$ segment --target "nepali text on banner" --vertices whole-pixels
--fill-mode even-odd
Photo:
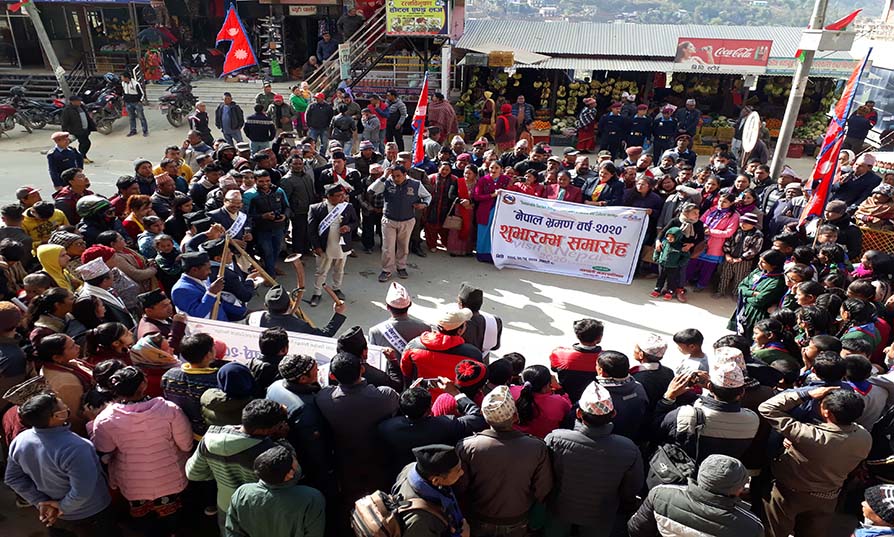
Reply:
[[[491,230],[492,256],[496,267],[501,269],[508,267],[572,276],[607,282],[631,284],[646,231],[648,216],[645,210],[626,207],[601,207],[541,198],[507,191],[499,191]]]
[[[228,322],[192,317],[187,318],[187,334],[205,333],[227,345],[226,360],[244,363],[253,358],[260,358],[259,337],[267,329]],[[328,382],[330,361],[336,354],[337,341],[333,338],[286,331],[289,337],[289,354],[299,354],[313,356],[319,366],[319,378],[321,385],[326,386]],[[370,345],[366,363],[385,371],[386,360],[381,347]]]

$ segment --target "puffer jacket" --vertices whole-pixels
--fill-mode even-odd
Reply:
[[[558,429],[549,434],[545,441],[551,452],[555,491],[547,505],[551,515],[565,523],[579,525],[591,528],[601,528],[602,532],[594,537],[610,536],[613,525],[613,520],[618,513],[629,514],[635,506],[636,496],[644,481],[644,467],[640,451],[630,439],[612,433],[612,424],[596,427],[577,421],[574,430]]]
[[[710,256],[723,256],[723,248],[725,241],[733,235],[738,228],[739,215],[734,211],[723,214],[720,209],[715,209],[704,214],[701,219],[705,226],[705,233],[707,237],[707,247],[705,253]]]
[[[193,444],[193,437],[190,422],[178,406],[160,397],[146,401],[128,404],[116,403],[107,406],[94,420],[91,438],[98,452],[108,454],[110,486],[119,489],[127,500],[153,500],[183,491],[188,486],[184,465]]]
[[[610,392],[616,414],[614,421],[613,433],[638,441],[644,432],[649,406],[649,400],[644,387],[631,376],[621,379],[598,377],[596,381]]]
[[[692,406],[687,405],[674,408],[672,403],[665,399],[659,401],[655,410],[656,416],[654,429],[657,435],[655,439],[659,444],[676,443],[691,457],[695,458],[698,450],[698,464],[711,454],[721,454],[740,459],[751,444],[757,432],[759,421],[758,416],[750,410],[741,407],[740,403],[724,403],[710,396],[703,396]],[[704,415],[704,425],[696,450],[696,406]]]
[[[455,365],[463,359],[481,360],[481,351],[465,342],[462,336],[445,334],[435,331],[429,331],[412,340],[407,344],[400,362],[400,366],[403,376],[411,380],[419,378],[435,378],[441,376],[455,378]],[[432,390],[433,398],[441,394],[441,390]]]
[[[677,485],[661,485],[652,489],[635,515],[628,521],[627,528],[630,537],[661,537],[706,535],[730,537],[761,537],[765,533],[761,521],[738,502],[736,498],[714,494],[698,487],[695,483],[691,482],[687,486]]]

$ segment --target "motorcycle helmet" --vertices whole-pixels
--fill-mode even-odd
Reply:
[[[10,88],[10,95],[16,97],[24,97],[26,91],[24,87],[22,86],[14,86]]]
[[[120,80],[118,76],[113,73],[110,73],[110,72],[103,75],[103,78],[107,83],[112,84],[118,84]]]
[[[76,204],[76,211],[79,216],[83,218],[87,218],[104,213],[111,207],[109,200],[100,196],[94,195],[88,195],[79,199]]]

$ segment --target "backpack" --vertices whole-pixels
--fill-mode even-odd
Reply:
[[[696,419],[695,433],[696,437],[696,459],[691,458],[681,447],[675,444],[666,444],[659,446],[649,461],[648,473],[646,479],[647,487],[650,489],[663,484],[686,484],[689,478],[696,478],[698,467],[698,460],[700,436],[705,424],[704,412],[699,408],[693,406]]]
[[[436,517],[449,528],[449,523],[446,517],[440,509],[425,500],[417,498],[405,500],[396,495],[392,495],[382,491],[378,491],[359,499],[355,503],[351,515],[351,525],[356,537],[398,537],[402,534],[404,523],[400,515],[412,511],[425,511]]]

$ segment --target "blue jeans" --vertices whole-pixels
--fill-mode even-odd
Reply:
[[[148,133],[148,126],[142,103],[138,102],[134,102],[130,103],[125,103],[126,109],[129,117],[130,133],[136,133],[136,122],[138,116],[141,123],[142,131],[144,134]]]
[[[222,131],[224,138],[229,145],[234,145],[238,142],[243,142],[242,135],[240,131],[236,131],[230,132]]]
[[[312,138],[318,143],[317,148],[318,153],[324,156],[328,154],[328,148],[329,138],[327,129],[318,129],[310,128],[308,131],[308,135]]]
[[[249,141],[251,154],[253,154],[257,152],[271,147],[271,142],[261,142]]]
[[[275,271],[277,259],[284,240],[284,227],[279,229],[260,231],[254,233],[257,244],[261,251],[264,262],[265,269],[271,276],[275,277]]]

